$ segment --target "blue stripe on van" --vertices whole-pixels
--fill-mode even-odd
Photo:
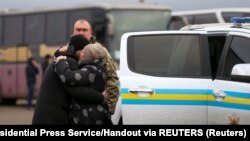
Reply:
[[[125,99],[127,100],[122,100],[122,104],[133,105],[178,105],[184,105],[201,106],[212,106],[219,107],[230,108],[246,110],[250,110],[250,105],[241,104],[229,103],[213,101],[201,101],[183,100],[131,100]]]
[[[241,104],[231,103],[222,102],[212,101],[208,101],[208,106],[222,107],[227,108],[241,109],[244,110],[250,110],[250,105]]]
[[[207,101],[202,101],[186,100],[133,100],[125,99],[127,100],[122,100],[122,104],[126,104],[141,105],[198,105],[196,106],[200,105],[198,106],[202,105],[206,106]]]
[[[245,98],[250,99],[250,93],[234,92],[230,91],[226,91],[224,92],[228,95],[227,96],[241,98]]]

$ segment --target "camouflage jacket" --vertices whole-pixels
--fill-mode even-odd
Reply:
[[[112,115],[114,113],[115,109],[118,99],[119,93],[118,82],[119,80],[117,75],[116,70],[114,63],[114,62],[111,56],[105,47],[104,46],[106,54],[103,60],[103,64],[107,78],[106,83],[106,95],[105,99],[109,109],[109,111]],[[96,42],[94,43],[98,44],[100,43]]]

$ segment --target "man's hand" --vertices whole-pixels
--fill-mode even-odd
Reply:
[[[102,92],[103,95],[106,99],[107,94],[106,90]]]
[[[68,58],[65,56],[61,56],[63,55],[56,57],[55,59],[56,63],[60,60],[62,59],[66,60]]]
[[[33,65],[34,66],[37,68],[39,67],[39,63],[35,60],[31,60],[33,61],[31,62]]]
[[[68,48],[68,45],[67,47],[66,45],[62,47],[58,50],[61,52],[66,52]]]

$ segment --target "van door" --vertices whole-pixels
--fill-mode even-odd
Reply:
[[[163,32],[142,32],[128,33],[123,35],[121,44],[120,77],[122,104],[122,109],[123,123],[126,124],[207,124],[207,100],[208,94],[212,92],[209,88],[212,82],[210,74],[210,70],[208,50],[208,41],[204,31],[167,31]]]
[[[231,72],[234,66],[238,64],[250,63],[250,58],[249,54],[250,50],[250,35],[243,33],[231,33],[227,40],[221,56],[221,62],[219,63],[217,75],[212,85],[212,89],[213,91],[211,96],[209,96],[209,100],[208,105],[209,105],[208,112],[208,123],[211,124],[250,124],[250,119],[249,121],[250,113],[250,84],[248,80],[248,82],[242,81],[235,81],[231,79],[232,77]]]

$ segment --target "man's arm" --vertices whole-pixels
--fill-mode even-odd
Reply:
[[[68,86],[67,84],[63,84],[64,89],[66,90],[71,97],[75,98],[80,101],[84,103],[102,103],[104,102],[104,98],[103,94],[91,88],[84,86]],[[67,62],[69,62],[70,67],[73,71],[74,70],[78,69],[78,64],[76,60],[70,57],[67,57]]]
[[[107,77],[106,86],[106,95],[105,99],[108,105],[110,114],[111,113],[114,113],[116,105],[118,100],[119,92],[118,83],[119,79],[117,75],[115,66],[112,58],[106,49],[105,47],[105,50],[106,54],[103,60],[103,66],[104,64],[105,72]]]
[[[55,70],[56,74],[60,77],[62,83],[65,83],[72,86],[77,86],[75,85],[83,86],[87,86],[93,83],[89,78],[90,78],[90,74],[93,73],[87,68],[83,68],[75,70],[71,70],[71,69],[68,62],[64,59],[62,59],[58,61],[58,62],[55,66]]]
[[[82,102],[86,103],[97,104],[102,103],[104,102],[104,98],[103,94],[93,89],[88,87],[78,86],[74,86],[74,87],[66,85],[67,84],[63,84],[63,85],[65,89],[71,97],[72,97]]]

